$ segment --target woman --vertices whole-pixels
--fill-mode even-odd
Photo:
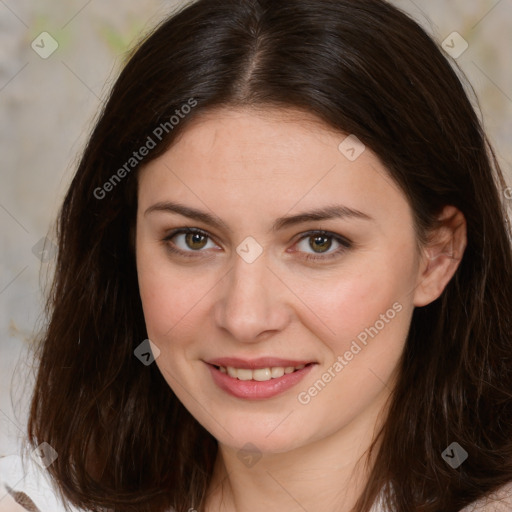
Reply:
[[[49,307],[50,323],[42,338],[38,375],[29,422],[29,438],[66,502],[86,510],[217,511],[299,510],[429,512],[469,510],[475,503],[497,511],[495,500],[507,511],[512,476],[511,247],[503,199],[504,178],[459,79],[434,42],[407,16],[381,0],[199,0],[160,25],[137,49],[119,77],[86,148],[59,216],[59,257]]]

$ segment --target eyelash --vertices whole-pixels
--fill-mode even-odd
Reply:
[[[330,260],[339,256],[348,249],[352,248],[352,244],[349,240],[334,233],[322,230],[314,230],[303,233],[302,236],[294,243],[296,244],[305,239],[315,236],[323,236],[333,239],[340,244],[340,247],[336,250],[324,256],[307,253],[300,257],[308,261],[323,261]],[[206,232],[197,228],[179,228],[171,232],[162,240],[170,252],[188,258],[195,258],[199,257],[196,253],[205,252],[200,250],[196,251],[184,251],[178,248],[171,242],[172,238],[180,234],[198,234],[204,236],[213,241],[211,236]]]

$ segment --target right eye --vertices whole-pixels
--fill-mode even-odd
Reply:
[[[175,230],[166,236],[163,240],[171,252],[188,257],[193,257],[200,256],[192,253],[206,252],[201,249],[207,249],[217,247],[219,247],[210,240],[210,235],[202,230],[195,228],[181,228]],[[209,241],[212,245],[208,246]]]

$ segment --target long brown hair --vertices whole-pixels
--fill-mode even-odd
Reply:
[[[453,512],[512,480],[512,253],[503,198],[504,178],[458,75],[430,37],[411,18],[382,0],[198,0],[163,22],[138,46],[118,78],[91,135],[61,209],[57,225],[59,249],[55,276],[47,304],[48,325],[41,337],[37,380],[27,429],[32,446],[47,441],[59,455],[48,468],[64,498],[76,506],[96,510],[161,512],[172,506],[179,512],[203,506],[217,451],[217,441],[184,409],[154,364],[145,367],[134,355],[134,350],[147,336],[137,281],[133,237],[137,204],[137,169],[163,153],[193,118],[211,108],[227,105],[304,109],[341,132],[354,134],[378,155],[411,204],[420,240],[428,233],[443,205],[455,205],[467,220],[468,244],[459,268],[439,299],[414,312],[386,422],[378,435],[379,449],[365,489],[356,507],[357,512],[367,512],[381,490],[389,509],[398,512]],[[455,470],[443,460],[442,452],[454,441],[467,451],[468,459]],[[156,143],[140,163],[132,161],[134,152],[148,143],[148,136]]]

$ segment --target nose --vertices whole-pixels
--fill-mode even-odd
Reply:
[[[248,343],[261,341],[271,335],[283,331],[290,321],[291,315],[291,309],[286,299],[287,295],[285,287],[268,266],[267,261],[263,254],[255,261],[249,264],[237,255],[232,269],[219,284],[218,295],[214,308],[215,321],[218,327],[229,332],[232,337],[238,341]]]

